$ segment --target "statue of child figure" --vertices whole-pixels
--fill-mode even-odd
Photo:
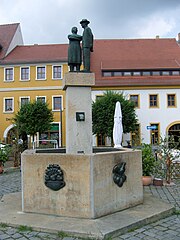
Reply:
[[[68,64],[70,68],[70,72],[74,72],[75,71],[79,72],[80,71],[80,67],[82,63],[82,53],[80,43],[83,37],[77,34],[78,30],[77,27],[73,27],[71,31],[73,33],[69,35],[68,36],[69,41],[68,56]]]

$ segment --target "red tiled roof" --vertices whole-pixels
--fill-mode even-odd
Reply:
[[[124,70],[129,69],[133,70],[140,69],[160,69],[164,68],[168,69],[175,68],[180,68],[180,48],[175,39],[127,39],[123,40],[95,40],[94,53],[92,53],[91,62],[91,68],[96,74],[96,79],[102,79],[101,70]]]
[[[19,25],[19,23],[13,23],[15,24],[10,24],[0,25],[0,43],[3,48],[2,49],[1,51],[0,49],[0,59],[2,59],[5,55],[8,49],[13,37],[14,37],[14,35]]]
[[[108,79],[102,76],[102,70],[124,70],[163,69],[180,69],[180,48],[175,39],[138,39],[110,40],[94,40],[94,51],[91,55],[91,71],[95,72],[96,80],[96,86],[106,86],[110,85],[119,86],[123,83],[133,84],[133,78],[135,86],[141,82],[134,77],[127,81],[127,76],[123,81],[123,77]],[[34,63],[63,61],[67,62],[68,44],[53,44],[51,45],[40,45],[22,46],[18,46],[9,54],[4,59],[1,63],[2,64]],[[174,83],[180,85],[180,77],[168,76],[167,79],[167,84],[171,83],[170,79],[176,79]],[[153,84],[157,81],[161,86],[162,77],[155,79],[151,77],[152,81],[149,79],[149,83]],[[143,85],[143,83],[145,78],[140,78]],[[122,83],[117,79],[121,79]],[[164,75],[163,78],[165,80]],[[139,83],[135,82],[139,81]]]
[[[68,44],[60,44],[44,45],[40,45],[34,44],[36,45],[22,46],[18,46],[4,59],[2,63],[7,64],[12,63],[16,64],[21,63],[28,63],[47,62],[66,61],[67,61],[67,52]]]

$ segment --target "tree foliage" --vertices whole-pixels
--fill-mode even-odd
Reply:
[[[16,115],[15,114],[14,122],[18,130],[19,134],[25,132],[26,134],[34,136],[37,132],[40,132],[41,133],[50,129],[51,124],[53,120],[53,115],[51,110],[49,109],[47,104],[40,101],[33,101],[35,102],[30,102],[22,105],[22,106]]]
[[[123,133],[128,133],[135,130],[136,125],[137,123],[137,119],[134,107],[134,103],[126,99],[122,93],[118,93],[110,91],[107,91],[102,97],[98,98],[97,98],[96,102],[93,103],[92,108],[93,133],[94,134],[102,134],[112,138],[113,132],[114,118],[115,106],[117,101],[121,102],[122,117]]]

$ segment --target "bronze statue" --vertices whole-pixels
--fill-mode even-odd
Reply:
[[[68,55],[68,64],[70,68],[70,72],[79,71],[80,71],[80,67],[82,62],[82,55],[80,43],[83,37],[77,34],[78,30],[77,27],[73,27],[72,30],[72,34],[68,35],[69,42]]]
[[[82,19],[80,23],[83,29],[84,29],[83,33],[82,42],[83,60],[84,68],[83,72],[90,72],[90,52],[93,52],[93,35],[91,30],[88,26],[88,25],[90,22],[86,19]]]

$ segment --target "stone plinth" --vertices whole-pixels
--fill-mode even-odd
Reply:
[[[63,82],[63,89],[66,90],[66,152],[69,154],[92,154],[92,107],[91,88],[95,83],[95,77],[94,73],[66,73]],[[83,115],[85,119],[82,121],[77,120],[77,114]]]
[[[141,151],[127,149],[123,149],[122,151],[107,153],[103,153],[84,155],[77,154],[43,153],[36,153],[35,150],[26,150],[22,155],[22,207],[24,212],[29,212],[49,214],[71,217],[96,218],[128,208],[139,204],[143,202],[143,188],[141,180],[142,170]],[[49,164],[58,164],[64,172],[65,187],[57,191],[53,191],[47,187],[44,182],[45,171]],[[113,168],[117,163],[126,162],[126,170],[125,172],[127,179],[121,188],[116,185],[113,180],[112,173]]]

